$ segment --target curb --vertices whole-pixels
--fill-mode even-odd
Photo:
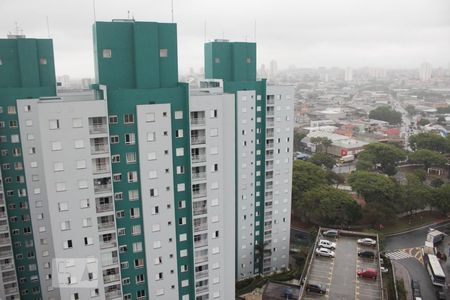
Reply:
[[[445,224],[450,223],[450,219],[445,219],[447,220],[444,220],[432,223],[415,228],[406,230],[401,232],[393,233],[389,234],[385,234],[385,237],[391,237],[400,235],[405,234],[419,230],[432,226],[441,225]]]

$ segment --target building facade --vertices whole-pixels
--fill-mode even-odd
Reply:
[[[0,128],[1,150],[0,223],[0,299],[22,299],[194,299],[198,300],[234,298],[236,280],[288,269],[292,149],[293,87],[267,85],[265,80],[256,81],[256,45],[252,43],[231,43],[223,41],[206,44],[205,61],[206,79],[199,90],[190,90],[188,84],[178,82],[176,25],[128,20],[96,23],[93,28],[96,81],[92,91],[56,97],[52,41],[21,38],[0,40]]]
[[[223,79],[224,91],[235,95],[236,116],[235,120],[236,132],[235,148],[236,158],[236,281],[258,275],[281,271],[289,267],[289,247],[290,229],[293,133],[294,90],[292,86],[275,86],[267,85],[266,80],[256,80],[256,43],[231,42],[224,40],[216,40],[205,45],[205,79]]]

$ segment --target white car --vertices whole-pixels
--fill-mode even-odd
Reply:
[[[358,239],[357,242],[359,244],[371,246],[375,246],[377,242],[374,240],[370,238],[361,238],[363,239]]]
[[[386,267],[382,266],[381,265],[380,270],[383,274],[384,273],[388,273],[388,271],[389,271]]]
[[[332,249],[332,250],[336,248],[336,243],[326,240],[320,240],[318,244],[319,247],[323,248]]]
[[[316,256],[333,257],[335,257],[335,252],[325,248],[317,248],[316,251]]]

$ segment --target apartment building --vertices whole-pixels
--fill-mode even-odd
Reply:
[[[7,39],[0,39],[0,161],[2,172],[3,192],[8,220],[8,224],[14,257],[2,259],[2,270],[10,270],[15,268],[20,291],[20,299],[35,299],[41,299],[40,281],[36,259],[35,242],[33,238],[32,219],[27,193],[27,188],[25,180],[25,173],[20,136],[16,99],[36,98],[43,96],[56,96],[56,87],[52,41],[48,39],[31,39],[12,36]],[[12,294],[7,293],[4,299],[19,299],[15,292],[11,289]]]
[[[235,142],[236,164],[236,279],[239,280],[258,275],[281,271],[289,267],[289,248],[291,201],[293,130],[293,106],[294,90],[292,86],[268,86],[265,79],[256,80],[256,43],[231,42],[224,40],[216,40],[205,44],[205,79],[222,79],[224,91],[235,95],[236,118],[236,138]]]

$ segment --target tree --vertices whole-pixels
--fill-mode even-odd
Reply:
[[[411,163],[416,164],[423,164],[425,170],[433,166],[444,166],[447,161],[445,157],[441,154],[437,152],[426,149],[419,149],[409,155],[409,159],[407,160]]]
[[[361,207],[348,193],[334,188],[330,186],[320,186],[305,193],[302,203],[303,213],[307,221],[321,226],[336,225],[345,225],[352,224],[361,218]]]
[[[313,163],[319,166],[323,166],[326,168],[331,170],[336,164],[336,159],[329,155],[324,153],[315,153],[309,160],[309,162]]]
[[[301,151],[302,148],[301,141],[305,136],[306,138],[306,134],[301,132],[297,130],[295,130],[294,133],[294,138],[293,142],[294,146],[294,151]]]
[[[421,118],[420,122],[419,120],[419,125],[422,126],[424,126],[430,124],[430,121],[429,120],[425,118]]]
[[[310,142],[316,146],[316,152],[320,152],[324,150],[325,154],[327,152],[328,148],[332,145],[332,141],[329,138],[325,137],[311,137],[310,140]]]
[[[300,200],[304,193],[318,186],[328,184],[327,177],[327,172],[321,168],[316,165],[312,163],[299,160],[295,160],[293,163],[293,170],[292,197],[294,202]]]
[[[439,209],[442,213],[447,214],[450,210],[450,183],[446,183],[448,184],[443,185],[439,188],[434,190],[433,196],[434,194],[432,205],[433,203],[433,207],[435,207]]]
[[[414,106],[412,105],[407,105],[405,109],[408,113],[410,115],[414,115],[416,112],[416,110]]]
[[[401,113],[391,109],[390,107],[386,106],[381,106],[369,112],[369,118],[388,122],[391,124],[400,124],[402,121],[402,115]]]
[[[437,123],[441,125],[445,125],[446,124],[446,120],[444,116],[443,117],[442,115],[438,117],[437,122]]]
[[[390,221],[388,220],[394,220],[396,217],[395,211],[389,206],[387,206],[381,203],[369,203],[364,206],[363,213],[363,218],[364,222],[369,224],[376,225],[382,224],[388,222]]]
[[[415,175],[410,175],[406,177],[408,178],[407,184],[401,187],[402,195],[402,211],[406,211],[412,214],[414,210],[421,209],[425,208],[426,205],[432,203],[433,199],[433,193],[432,188],[428,186],[423,184]]]
[[[358,159],[364,161],[359,164],[359,169],[367,170],[370,163],[372,167],[372,170],[376,168],[382,172],[388,175],[394,175],[396,172],[396,167],[399,161],[404,160],[406,156],[403,150],[399,149],[399,148],[388,144],[378,143],[372,143],[365,146],[363,151],[359,154]]]
[[[358,171],[351,174],[348,178],[348,182],[352,188],[352,190],[357,192],[359,195],[363,196],[367,203],[382,203],[389,206],[393,205],[393,202],[399,194],[399,189],[397,184],[394,180],[387,176],[375,173],[363,171]]]
[[[438,152],[443,153],[449,152],[450,148],[450,140],[443,137],[437,134],[433,133],[418,133],[420,134],[413,135],[409,138],[409,142],[410,146],[414,151],[418,149],[426,149]]]

